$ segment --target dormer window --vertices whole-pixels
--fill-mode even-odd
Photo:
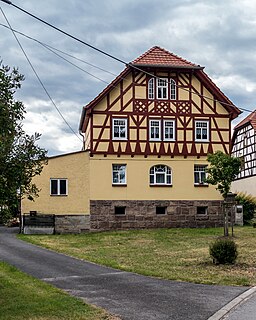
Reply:
[[[157,81],[157,98],[160,99],[167,99],[168,97],[168,79],[160,78],[158,78]]]

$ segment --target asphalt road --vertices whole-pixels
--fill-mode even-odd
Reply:
[[[63,255],[32,245],[17,239],[15,235],[15,229],[0,227],[0,259],[35,277],[64,290],[72,295],[82,298],[87,302],[101,307],[125,320],[206,320],[222,307],[248,289],[246,287],[212,286],[164,280],[148,277],[100,266]]]
[[[224,317],[223,320],[255,320],[256,318],[256,293],[254,294],[252,294],[249,298],[245,300]]]

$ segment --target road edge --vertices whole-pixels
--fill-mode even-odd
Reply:
[[[235,308],[244,301],[246,300],[252,295],[256,292],[256,286],[254,286],[244,292],[227,304],[219,310],[209,318],[206,320],[220,320],[229,313],[229,312]]]

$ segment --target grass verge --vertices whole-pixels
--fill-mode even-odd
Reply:
[[[209,255],[209,244],[224,233],[222,228],[192,229],[164,229],[119,231],[113,232],[91,233],[76,235],[19,235],[19,238],[44,247],[76,257],[104,265],[119,269],[167,279],[184,281],[207,284],[236,285],[256,285],[256,230],[251,227],[235,227],[235,240],[238,245],[238,250],[239,256],[236,264],[232,265],[214,265]]]
[[[19,271],[15,268],[3,262],[0,262],[0,320],[55,320],[69,320],[73,319],[80,320],[110,320],[113,318],[102,310],[86,304],[81,300],[74,298],[63,292],[45,283],[35,279]]]

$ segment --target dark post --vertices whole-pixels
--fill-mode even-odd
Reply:
[[[229,220],[230,220],[232,229],[232,235],[233,237],[233,233],[234,217],[235,211],[234,213],[234,208],[236,201],[235,199],[236,195],[236,194],[229,192],[224,199],[223,205],[224,213],[224,236],[229,236],[229,232],[228,228],[229,224]]]

